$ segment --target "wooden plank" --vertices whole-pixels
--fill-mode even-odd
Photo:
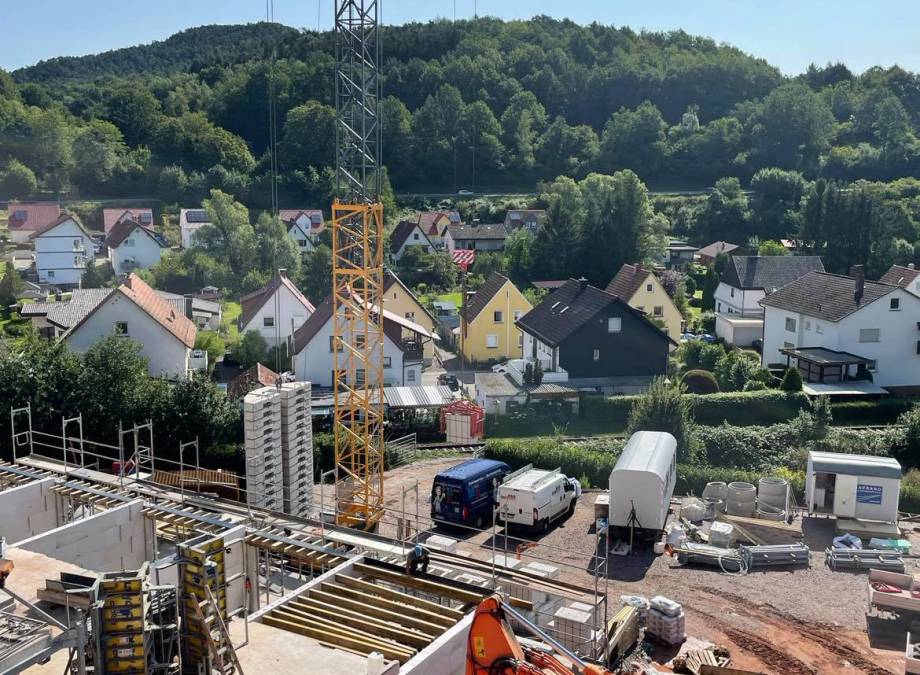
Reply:
[[[738,669],[730,667],[703,664],[700,669],[700,675],[766,675],[763,672]]]
[[[271,612],[275,615],[281,614],[288,621],[309,625],[338,634],[357,637],[368,644],[391,649],[411,655],[418,650],[390,639],[370,634],[357,629],[339,624],[336,620],[332,620],[318,616],[306,614],[300,610],[287,609],[284,605]]]
[[[408,605],[427,610],[451,618],[456,622],[464,618],[464,612],[398,591],[382,587],[371,582],[345,575],[336,575],[336,581],[344,586],[357,589]]]
[[[415,654],[416,650],[365,635],[355,630],[342,628],[318,619],[303,619],[279,609],[262,617],[262,622],[272,626],[338,645],[362,651],[366,654],[378,650],[385,658],[405,663]]]
[[[391,623],[339,606],[308,597],[285,603],[284,607],[301,608],[309,616],[319,616],[364,630],[369,633],[390,639],[402,644],[420,649],[429,645],[435,637],[398,624]]]
[[[431,635],[437,635],[445,631],[445,626],[411,616],[405,611],[398,612],[381,606],[377,603],[371,603],[371,596],[365,596],[364,600],[360,601],[344,596],[340,593],[332,593],[321,590],[310,589],[308,596],[330,604],[335,604],[347,609],[363,613],[376,618],[400,624],[407,627],[412,628]]]
[[[477,605],[484,599],[486,595],[435,581],[441,577],[429,576],[424,578],[361,563],[356,563],[353,568],[354,570],[371,577],[386,581],[393,584],[417,589],[430,594],[452,599],[465,604]],[[532,602],[512,597],[507,600],[513,606],[530,612],[533,608]]]

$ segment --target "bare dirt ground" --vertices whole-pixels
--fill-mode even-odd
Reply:
[[[867,616],[866,574],[830,571],[824,564],[823,550],[830,536],[825,529],[809,537],[808,543],[813,552],[809,570],[756,572],[742,576],[730,575],[708,567],[680,567],[673,558],[645,553],[608,557],[607,578],[599,582],[602,592],[606,582],[610,610],[618,608],[620,594],[664,595],[681,603],[687,616],[687,635],[725,646],[731,651],[734,667],[769,673],[796,675],[843,673],[878,675],[903,672],[906,622]],[[595,582],[594,492],[585,492],[571,518],[556,525],[533,546],[534,537],[512,532],[507,546],[510,553],[520,549],[520,558],[543,560],[559,566],[563,580],[593,589]],[[382,527],[382,534],[395,535],[394,514],[401,509],[403,489],[419,484],[420,527],[423,531],[429,526],[427,498],[434,475],[464,458],[448,458],[420,462],[388,472],[385,483],[386,505],[392,515]],[[460,539],[459,550],[481,560],[492,556],[492,530],[473,533],[454,532],[442,533]],[[416,506],[413,492],[406,496],[406,511],[413,520]],[[501,552],[506,544],[499,531],[494,546]],[[907,560],[907,572],[916,572],[916,560]],[[676,652],[656,655],[664,661]],[[916,548],[920,539],[910,534]]]

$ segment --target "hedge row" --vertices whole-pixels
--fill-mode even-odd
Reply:
[[[874,400],[846,401],[832,403],[831,407],[835,425],[880,425],[897,423],[898,416],[909,410],[920,401],[920,399],[913,397],[896,398],[892,397]]]
[[[507,439],[487,441],[483,456],[506,462],[513,470],[530,463],[541,468],[560,468],[567,475],[578,477],[588,487],[606,488],[609,482],[609,475],[622,449],[619,443],[609,441],[583,445],[567,444],[551,438],[533,439]],[[761,477],[779,475],[789,480],[798,503],[804,503],[805,472],[797,467],[763,467],[760,471],[721,466],[679,464],[675,494],[693,494],[700,495],[708,482],[715,481],[731,482],[740,481],[756,484]],[[904,481],[901,487],[900,510],[920,513],[920,484]]]

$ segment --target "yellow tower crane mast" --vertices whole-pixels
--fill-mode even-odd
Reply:
[[[332,209],[334,329],[333,340],[335,409],[334,414],[336,524],[374,530],[383,513],[384,447],[383,354],[383,207],[380,202],[381,130],[378,117],[380,52],[378,26],[380,7],[378,0],[335,0],[336,197]]]

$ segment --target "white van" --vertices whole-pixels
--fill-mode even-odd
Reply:
[[[509,525],[516,525],[542,531],[548,530],[550,523],[574,512],[576,501],[581,493],[580,483],[576,479],[567,477],[558,469],[551,471],[536,469],[531,465],[527,466],[509,475],[499,487],[498,491],[499,519],[507,521]]]

